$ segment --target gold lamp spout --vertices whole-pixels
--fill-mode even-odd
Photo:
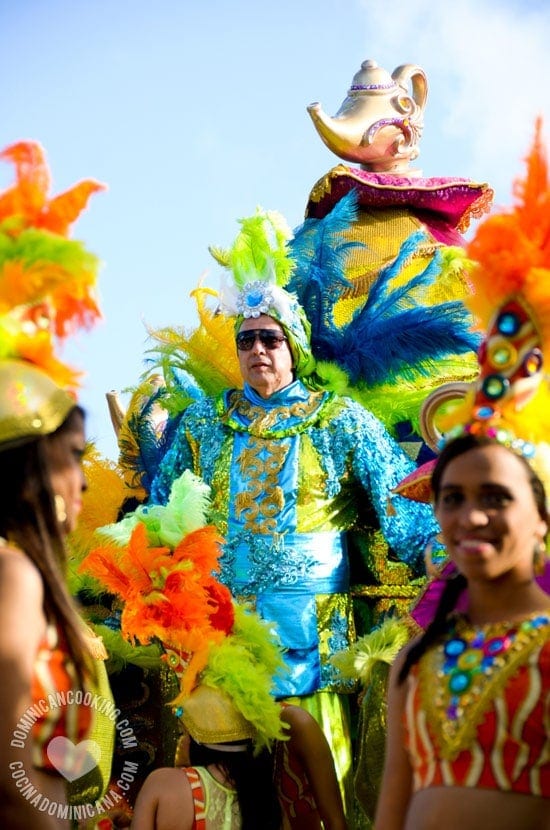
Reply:
[[[360,148],[364,135],[363,120],[359,118],[347,118],[331,117],[325,114],[319,102],[315,102],[306,107],[318,133],[329,149],[341,158],[352,161],[358,161],[355,157],[354,148]]]
[[[331,151],[344,160],[358,162],[364,169],[381,172],[406,172],[410,175],[408,163],[419,155],[418,146],[423,126],[423,113],[427,96],[427,81],[425,73],[419,66],[408,64],[397,67],[391,75],[372,60],[365,60],[354,77],[346,98],[334,117],[327,116],[318,102],[310,104],[307,109],[321,138]]]

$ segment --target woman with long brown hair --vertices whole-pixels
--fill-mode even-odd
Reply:
[[[109,695],[104,666],[97,662],[102,643],[85,628],[65,582],[67,563],[66,537],[75,527],[86,485],[81,465],[85,447],[84,416],[75,399],[78,374],[56,357],[57,342],[79,325],[91,323],[100,314],[94,296],[97,261],[79,242],[68,239],[69,226],[85,205],[90,194],[103,186],[88,180],[51,199],[48,193],[50,178],[42,148],[34,142],[20,142],[5,149],[0,156],[16,165],[16,184],[0,194],[0,676],[0,826],[15,829],[68,827],[74,816],[73,805],[91,803],[102,794],[102,783],[93,774],[94,768],[107,779],[110,760],[103,738],[89,739],[98,719],[91,701],[101,679],[103,693]]]

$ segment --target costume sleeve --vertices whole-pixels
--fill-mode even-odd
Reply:
[[[350,401],[350,411],[346,417],[350,417],[354,423],[352,434],[352,465],[354,474],[367,492],[378,517],[383,535],[398,557],[418,571],[422,561],[423,552],[427,544],[439,531],[431,505],[421,504],[390,493],[392,489],[403,478],[415,469],[415,464],[405,453],[377,418],[358,404]]]
[[[193,458],[187,432],[189,418],[192,417],[191,413],[186,413],[181,420],[172,443],[162,459],[157,472],[152,482],[149,503],[156,504],[167,504],[173,482],[187,469],[193,470]]]

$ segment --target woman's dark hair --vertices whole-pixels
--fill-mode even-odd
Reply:
[[[433,619],[417,642],[409,649],[398,676],[398,684],[404,682],[412,666],[416,664],[422,656],[446,631],[449,615],[454,609],[459,597],[467,586],[467,579],[457,572],[446,583]],[[436,505],[439,497],[443,473],[450,462],[456,458],[471,450],[493,445],[505,446],[486,436],[467,434],[446,444],[437,459],[431,478],[431,486]],[[523,456],[513,453],[524,466],[528,475],[528,479],[540,518],[550,524],[544,485]]]
[[[247,751],[223,751],[223,744],[219,744],[219,751],[198,743],[190,738],[189,757],[192,765],[205,767],[212,763],[220,766],[236,790],[241,816],[242,830],[279,830],[282,823],[282,814],[273,774],[273,756],[266,748],[255,755],[251,741],[243,741]]]
[[[79,419],[84,419],[84,411],[75,405],[61,425],[54,433],[0,452],[0,535],[15,543],[28,557],[38,570],[42,578],[44,591],[44,611],[49,622],[56,623],[66,638],[69,652],[81,681],[88,675],[94,673],[82,631],[82,625],[66,585],[65,576],[67,557],[64,539],[56,516],[54,496],[51,486],[46,451],[47,442],[54,440],[59,436],[76,428]]]

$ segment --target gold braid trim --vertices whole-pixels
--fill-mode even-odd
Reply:
[[[473,742],[479,725],[494,699],[503,691],[509,679],[549,638],[549,623],[536,627],[522,627],[522,621],[516,623],[504,622],[475,627],[470,625],[463,616],[457,615],[456,625],[439,645],[429,651],[421,658],[419,668],[419,691],[421,704],[426,713],[427,722],[431,725],[442,759],[452,761]],[[495,637],[502,637],[515,630],[515,637],[509,648],[495,656],[491,667],[474,675],[470,687],[461,695],[455,721],[448,717],[447,710],[450,704],[451,696],[442,667],[446,659],[444,652],[445,645],[452,638],[461,638],[469,642],[481,629],[485,636],[484,643]],[[527,619],[533,619],[542,615],[538,612]]]

